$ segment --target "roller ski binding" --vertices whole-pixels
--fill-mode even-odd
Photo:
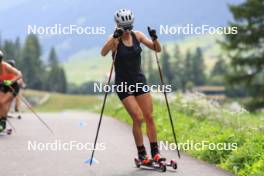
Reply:
[[[177,168],[177,164],[175,160],[172,160],[168,163],[166,163],[166,158],[161,158],[159,154],[157,154],[157,156],[156,154],[152,160],[151,158],[147,164],[143,162],[141,162],[143,161],[137,158],[134,159],[136,167],[139,168],[142,166],[147,167],[148,167],[158,170],[162,172],[166,172],[167,168],[168,167],[172,167],[175,171]]]
[[[166,158],[161,158],[160,154],[156,154],[153,158],[154,162],[158,163],[163,162],[164,162],[167,167],[172,167],[175,171],[178,167],[177,163],[175,159],[170,160],[170,162],[166,162]]]

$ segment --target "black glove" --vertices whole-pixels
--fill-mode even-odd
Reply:
[[[113,38],[117,39],[115,38],[118,38],[122,36],[124,31],[120,28],[118,28],[114,31]]]
[[[150,29],[152,28],[148,27],[148,32],[152,40],[154,41],[158,39],[158,37],[155,29]]]

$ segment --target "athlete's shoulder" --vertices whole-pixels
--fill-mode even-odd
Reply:
[[[141,36],[145,34],[144,33],[140,31],[132,31],[136,34],[135,35]]]
[[[143,32],[139,31],[133,31],[139,41],[142,41],[142,37],[143,39],[144,37],[145,36]]]
[[[7,62],[3,61],[2,60],[2,65],[5,67],[9,65]]]
[[[2,65],[4,69],[8,71],[12,68],[13,68],[8,62],[2,61]]]

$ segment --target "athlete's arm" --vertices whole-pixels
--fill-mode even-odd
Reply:
[[[160,44],[158,40],[153,41],[146,37],[144,33],[137,31],[135,31],[135,33],[139,41],[149,48],[153,50],[156,50],[157,52],[161,52],[161,48]]]
[[[8,64],[4,63],[2,64],[6,64],[6,68],[8,73],[12,73],[16,76],[11,80],[10,81],[14,82],[20,80],[22,77],[22,73],[20,71],[13,67]]]
[[[21,79],[16,82],[20,85],[21,88],[26,88],[26,85],[22,77]]]
[[[101,54],[102,56],[106,56],[109,52],[111,50],[113,50],[114,46],[115,40],[112,35],[110,36],[109,37],[105,43],[101,50]]]
[[[118,39],[123,35],[123,30],[120,28],[116,28],[113,35],[110,36],[104,45],[101,51],[101,55],[104,56],[106,56],[111,49],[112,51],[112,53],[116,51],[119,41]]]

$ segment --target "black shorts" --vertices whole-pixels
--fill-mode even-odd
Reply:
[[[144,76],[140,76],[140,79],[137,79],[137,81],[132,81],[134,82],[128,81],[126,80],[128,79],[124,79],[116,78],[115,85],[117,86],[115,90],[120,100],[122,100],[129,96],[139,96],[144,94],[150,92],[146,79]],[[123,87],[123,89],[118,89],[121,87]]]
[[[18,95],[20,88],[17,82],[14,82],[10,87],[2,84],[1,82],[0,85],[0,92],[6,93],[11,92],[14,96],[15,97]]]

